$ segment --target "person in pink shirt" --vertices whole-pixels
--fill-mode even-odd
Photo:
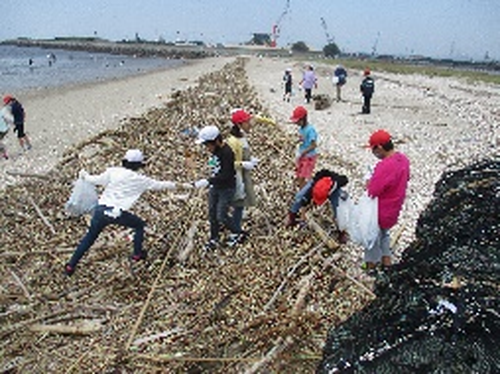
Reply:
[[[380,228],[379,236],[373,247],[365,249],[365,254],[364,258],[367,268],[374,268],[377,264],[381,262],[383,266],[390,266],[392,253],[390,247],[390,240],[389,229],[396,224],[405,199],[408,182],[410,175],[410,164],[408,158],[402,153],[395,150],[390,134],[384,130],[378,130],[372,134],[369,140],[369,145],[375,157],[380,159],[375,168],[371,177],[367,182],[367,191],[369,196],[373,198],[378,197],[378,221]]]

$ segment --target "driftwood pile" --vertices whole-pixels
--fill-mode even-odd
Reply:
[[[240,59],[219,71],[201,77],[196,87],[174,93],[164,107],[150,111],[142,117],[129,119],[117,130],[105,132],[74,147],[54,170],[45,175],[26,175],[25,182],[0,194],[0,229],[0,372],[84,373],[127,372],[246,373],[269,372],[312,372],[320,359],[328,328],[344,320],[372,299],[373,295],[366,285],[348,276],[346,272],[352,265],[337,252],[333,226],[327,206],[311,214],[309,228],[290,230],[284,228],[284,220],[294,192],[292,158],[295,146],[284,131],[270,121],[257,121],[250,136],[253,152],[261,161],[254,173],[259,204],[248,211],[244,224],[250,231],[250,240],[234,249],[224,248],[206,254],[203,249],[208,233],[206,191],[145,193],[133,210],[148,222],[145,243],[149,256],[148,264],[131,266],[128,259],[132,249],[127,232],[115,227],[108,227],[82,260],[73,278],[63,276],[63,267],[86,230],[89,217],[69,218],[63,208],[79,170],[83,167],[91,173],[101,173],[107,166],[120,164],[124,152],[130,148],[141,148],[148,158],[145,173],[159,179],[186,182],[205,177],[207,153],[192,141],[195,129],[207,124],[217,124],[227,133],[230,109],[242,107],[269,118],[246,79],[244,61]]]

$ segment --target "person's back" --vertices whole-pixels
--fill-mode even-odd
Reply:
[[[372,96],[374,92],[374,89],[375,87],[373,78],[370,76],[366,76],[363,80],[361,86],[361,92],[362,92],[364,96]]]
[[[302,84],[304,89],[311,89],[315,86],[316,82],[316,77],[314,71],[310,70],[306,70],[304,73],[303,78],[303,84]]]
[[[347,74],[347,72],[343,66],[337,66],[337,67],[334,72],[334,75],[338,78],[337,85],[343,86],[346,82]]]
[[[11,113],[13,117],[14,123],[15,124],[20,124],[24,122],[24,109],[22,105],[19,101],[15,100],[12,100],[11,104]]]

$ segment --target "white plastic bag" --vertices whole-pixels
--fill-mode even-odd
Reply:
[[[341,231],[349,231],[349,224],[353,208],[353,203],[349,196],[344,199],[340,197],[339,202],[337,209],[337,217],[336,217],[338,229]]]
[[[98,202],[98,197],[95,186],[81,178],[79,178],[74,182],[74,186],[70,196],[68,200],[65,205],[65,210],[69,215],[74,216],[80,216],[91,212]]]
[[[236,183],[235,192],[233,197],[233,201],[242,200],[246,197],[245,189],[245,185],[243,179],[242,170],[237,170],[235,176]]]
[[[365,193],[360,199],[358,203],[352,205],[349,216],[348,225],[348,232],[351,239],[356,243],[362,246],[366,249],[371,249],[375,243],[379,234],[378,213],[378,198],[371,198]]]

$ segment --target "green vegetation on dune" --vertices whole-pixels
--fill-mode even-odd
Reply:
[[[470,82],[483,82],[491,84],[496,84],[500,85],[500,74],[477,70],[450,67],[440,66],[429,64],[423,65],[413,64],[408,61],[385,61],[354,59],[338,59],[327,61],[331,65],[341,64],[350,69],[356,69],[362,71],[368,66],[373,72],[380,71],[398,74],[417,74],[429,76],[446,77],[453,77],[465,79]]]

